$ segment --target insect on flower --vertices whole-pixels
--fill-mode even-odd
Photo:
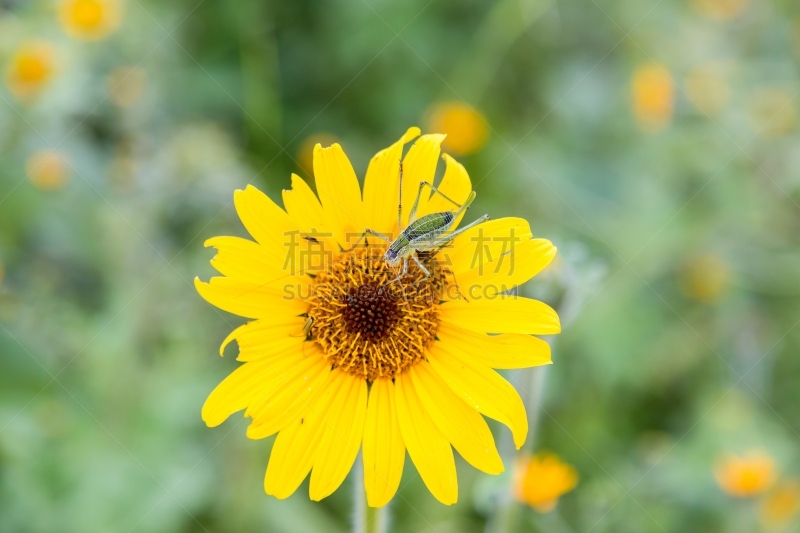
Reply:
[[[391,267],[397,267],[402,260],[403,270],[394,281],[398,281],[408,273],[408,257],[412,258],[425,275],[423,280],[432,276],[419,257],[420,252],[432,252],[425,254],[432,256],[451,242],[456,236],[489,219],[489,215],[483,215],[475,221],[451,233],[448,233],[460,217],[469,207],[476,196],[475,190],[471,192],[464,204],[459,204],[440,191],[433,184],[421,180],[416,198],[409,215],[409,224],[402,230],[394,241],[377,231],[367,228],[358,241],[350,250],[355,249],[363,239],[368,247],[367,234],[380,238],[390,244],[384,255],[384,259]],[[457,210],[431,213],[415,219],[423,189],[427,186],[434,193],[456,206]],[[402,228],[402,204],[403,164],[400,160],[399,183],[398,228]]]

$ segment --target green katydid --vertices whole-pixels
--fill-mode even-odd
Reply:
[[[403,270],[394,281],[401,279],[408,271],[408,258],[411,257],[425,274],[424,280],[430,277],[430,272],[423,264],[417,255],[421,252],[437,251],[452,241],[456,236],[489,219],[489,215],[483,215],[471,223],[451,233],[448,233],[462,213],[467,210],[477,194],[473,190],[464,203],[459,204],[440,191],[433,185],[426,181],[421,181],[415,201],[409,214],[409,224],[401,230],[397,238],[393,241],[384,235],[371,229],[366,229],[357,243],[350,250],[356,248],[362,239],[366,240],[367,233],[388,242],[389,246],[384,255],[384,260],[391,266],[396,268],[402,260],[403,264]],[[457,210],[432,213],[415,219],[416,213],[424,187],[426,187],[454,205]],[[398,228],[402,228],[402,204],[403,164],[401,160],[399,170],[399,185]]]

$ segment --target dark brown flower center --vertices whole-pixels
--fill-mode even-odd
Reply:
[[[308,314],[312,320],[311,338],[320,345],[325,356],[333,365],[352,374],[371,381],[380,377],[393,377],[424,358],[425,349],[434,338],[438,325],[438,305],[446,285],[448,271],[439,264],[435,258],[427,257],[422,259],[432,276],[428,277],[411,261],[407,275],[397,281],[398,269],[390,267],[383,257],[383,249],[372,247],[342,254],[314,279]]]
[[[389,331],[398,321],[400,317],[400,311],[394,297],[388,289],[376,283],[369,283],[358,287],[350,287],[344,301],[346,305],[342,311],[342,315],[347,331],[351,333],[360,333],[361,337],[373,342],[384,338]]]

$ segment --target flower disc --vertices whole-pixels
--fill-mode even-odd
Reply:
[[[308,314],[313,320],[311,334],[333,365],[349,373],[372,381],[382,377],[394,377],[424,357],[425,348],[434,339],[437,327],[437,309],[441,294],[447,285],[447,270],[439,265],[436,259],[430,259],[425,266],[432,272],[428,278],[412,260],[409,265],[409,272],[398,280],[398,269],[390,267],[383,257],[383,250],[379,248],[362,248],[343,255],[315,278]]]

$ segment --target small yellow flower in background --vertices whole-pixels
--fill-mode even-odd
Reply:
[[[120,0],[63,0],[60,6],[59,15],[60,23],[67,34],[78,39],[90,41],[100,40],[108,36],[118,28],[121,22],[122,8]]]
[[[520,459],[515,471],[515,478],[514,495],[518,500],[531,506],[540,513],[545,513],[554,509],[560,497],[574,489],[578,482],[579,477],[574,467],[561,461],[554,453],[541,453],[533,456]]]
[[[772,491],[768,494],[762,502],[759,511],[759,515],[761,524],[770,529],[783,529],[787,527],[798,514],[800,511],[800,480],[793,479],[781,483]]]
[[[6,70],[5,77],[6,83],[11,93],[19,99],[24,100],[34,97],[48,84],[55,74],[55,55],[53,47],[49,43],[42,41],[32,41],[24,44],[14,53]]]
[[[340,142],[337,136],[330,133],[324,132],[318,132],[304,139],[297,152],[297,163],[303,170],[313,177],[313,159],[315,146],[318,144],[325,146],[329,146]]]
[[[57,153],[49,149],[43,149],[32,154],[26,161],[26,173],[31,182],[39,189],[45,191],[56,191],[64,188],[69,181],[70,171],[63,154]]]
[[[110,72],[107,78],[107,85],[109,93],[109,99],[116,105],[120,107],[130,107],[140,100],[147,86],[147,75],[145,71],[139,68],[126,66],[116,68]]]
[[[687,296],[705,303],[713,303],[719,300],[729,286],[731,276],[729,266],[723,258],[713,254],[703,254],[690,259],[679,271],[678,283],[681,289]]]
[[[731,93],[730,87],[722,71],[723,65],[712,63],[704,63],[692,69],[685,78],[685,89],[690,100],[697,109],[708,114],[714,114],[723,110],[730,101]]]
[[[368,165],[362,190],[350,161],[339,145],[313,147],[313,166],[317,195],[301,177],[292,175],[292,189],[283,191],[283,208],[253,186],[234,192],[235,209],[253,240],[230,236],[211,238],[205,243],[218,249],[211,263],[221,276],[194,283],[202,298],[221,309],[251,319],[224,339],[220,352],[234,339],[238,342],[240,366],[214,389],[201,410],[206,425],[217,426],[238,410],[252,420],[246,436],[257,440],[276,434],[265,476],[265,492],[281,499],[291,496],[310,473],[309,497],[314,501],[327,497],[341,485],[361,449],[367,503],[374,508],[388,504],[399,487],[407,452],[432,495],[445,505],[457,502],[458,488],[453,447],[469,463],[485,473],[498,474],[505,469],[484,415],[509,426],[517,449],[524,443],[529,425],[524,405],[516,389],[495,370],[551,364],[550,346],[537,336],[561,332],[557,312],[540,301],[498,293],[497,287],[519,285],[540,272],[557,253],[550,240],[533,238],[529,224],[521,218],[500,218],[478,224],[455,237],[447,249],[430,252],[404,271],[385,260],[386,244],[379,238],[359,239],[368,228],[382,235],[398,235],[399,173],[402,158],[404,184],[400,226],[406,227],[422,181],[432,182],[441,156],[446,168],[438,190],[458,204],[472,198],[472,186],[466,168],[440,150],[444,134],[420,135],[419,128],[410,128],[397,142],[376,154]],[[419,196],[417,216],[444,217],[453,206],[443,198],[426,194]],[[482,266],[474,265],[477,240],[491,249]],[[509,235],[516,239],[516,246],[504,248]],[[418,137],[405,155],[403,147]],[[466,302],[461,291],[473,290]]]
[[[753,128],[758,135],[767,138],[775,138],[784,136],[796,129],[797,114],[793,99],[793,95],[781,88],[770,87],[759,90],[753,95],[750,106],[750,112]]]
[[[731,496],[742,498],[751,497],[765,492],[772,487],[776,480],[776,466],[773,458],[764,451],[755,450],[742,457],[732,454],[727,454],[717,462],[714,468],[714,476],[719,486],[723,491]]]
[[[488,129],[486,119],[476,110],[463,102],[444,102],[433,105],[427,113],[429,128],[433,131],[439,131],[447,136],[442,144],[443,148],[456,155],[467,155],[475,153],[483,147],[488,137]]]
[[[673,80],[668,70],[661,64],[650,64],[638,68],[634,71],[631,82],[632,111],[641,129],[648,133],[655,133],[664,129],[671,123],[674,109],[675,89]]]
[[[694,0],[694,6],[699,12],[708,17],[720,21],[733,19],[742,13],[747,6],[748,0]]]

